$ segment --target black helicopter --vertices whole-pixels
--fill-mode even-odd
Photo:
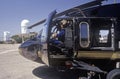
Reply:
[[[33,61],[41,63],[41,61],[50,67],[54,67],[66,69],[79,69],[85,71],[89,74],[84,77],[79,79],[96,79],[100,79],[104,76],[107,79],[120,79],[120,3],[104,5],[102,5],[102,2],[106,0],[96,0],[91,2],[90,2],[64,11],[59,13],[56,12],[56,10],[52,11],[47,18],[43,20],[28,27],[28,29],[30,29],[36,26],[45,22],[46,23],[42,30],[41,30],[39,35],[36,37],[28,40],[21,44],[19,48],[19,53],[23,56]],[[60,32],[61,28],[61,21],[65,20],[66,22],[65,26],[64,41],[63,39],[62,42],[60,38],[56,38],[54,39],[58,41],[63,43],[57,44],[51,42],[51,38],[54,33],[58,34]]]

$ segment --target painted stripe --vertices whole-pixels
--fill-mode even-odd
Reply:
[[[18,51],[18,49],[11,49],[13,50],[8,50],[1,52],[0,51],[0,55],[3,54],[15,51]]]

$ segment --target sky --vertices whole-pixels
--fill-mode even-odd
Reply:
[[[9,31],[11,35],[18,34],[20,34],[21,30],[21,21],[25,19],[30,20],[29,25],[31,25],[47,17],[50,12],[56,9],[59,12],[63,11],[76,6],[92,1],[94,0],[0,0],[0,37],[2,37],[3,33],[3,31]],[[28,31],[33,31],[38,32],[40,30],[41,26],[37,26],[39,27],[36,27]],[[115,1],[113,0],[108,0],[108,2],[106,3],[111,3]],[[116,0],[117,3],[120,3],[120,0]]]

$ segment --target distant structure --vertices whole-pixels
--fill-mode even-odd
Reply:
[[[3,32],[4,34],[3,40],[6,41],[11,39],[9,39],[10,37],[10,32],[9,31],[5,31]]]
[[[37,36],[39,34],[36,32],[28,32],[30,33],[22,34],[17,34],[20,38],[25,37],[23,38],[27,39]]]
[[[21,26],[21,32],[22,34],[26,34],[27,32],[27,28],[29,21],[30,20],[25,19],[23,21],[22,19]]]
[[[27,28],[29,21],[30,20],[25,19],[23,21],[22,19],[21,26],[21,30],[22,40],[22,44],[24,41],[25,40],[23,35],[27,33]]]

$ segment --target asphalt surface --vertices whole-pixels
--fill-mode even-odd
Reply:
[[[78,73],[79,72],[75,71],[59,72],[53,68],[50,68],[43,64],[37,63],[27,59],[21,56],[18,52],[18,46],[20,45],[16,44],[0,44],[0,79],[78,79]]]

